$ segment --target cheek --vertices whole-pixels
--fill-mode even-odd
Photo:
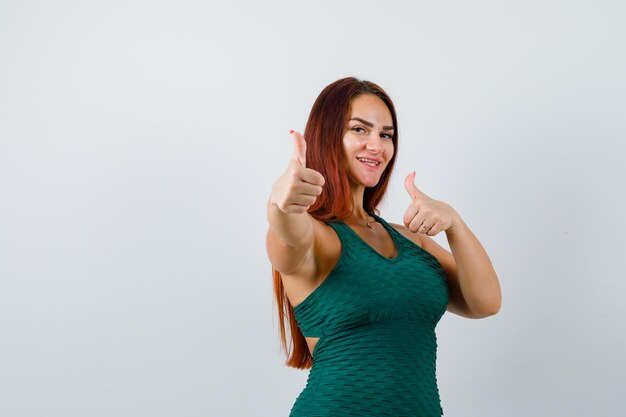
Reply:
[[[343,139],[343,145],[344,149],[349,150],[351,150],[358,146],[358,140],[353,137],[349,134],[347,134]]]

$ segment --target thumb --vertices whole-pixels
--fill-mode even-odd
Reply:
[[[298,161],[302,166],[306,168],[306,142],[303,136],[299,133],[295,131],[290,131],[291,135],[294,139],[294,146],[295,144],[294,152],[292,158]]]
[[[415,171],[412,171],[414,172],[408,174],[405,179],[404,185],[406,190],[411,197],[412,200],[414,200],[423,193],[415,186],[414,181],[415,175]]]

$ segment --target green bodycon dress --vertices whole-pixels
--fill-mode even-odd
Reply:
[[[347,225],[341,221],[327,223],[338,233],[342,246],[340,258],[328,276],[294,311],[298,325],[305,337],[320,337],[313,351],[313,363],[305,386],[293,404],[289,417],[346,417],[351,416],[438,417],[443,415],[436,377],[436,358],[437,342],[435,327],[447,309],[448,289],[443,268],[435,257],[405,237],[379,216],[372,216],[390,232],[397,249],[397,256],[391,259],[380,254]]]

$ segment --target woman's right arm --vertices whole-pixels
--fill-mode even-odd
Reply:
[[[307,252],[312,248],[314,239],[313,226],[313,218],[307,213],[286,213],[280,210],[276,204],[271,202],[271,197],[268,203],[268,209],[267,214],[269,225],[266,241],[268,256],[273,266],[281,273],[287,274],[296,269],[302,263],[306,256]]]
[[[306,167],[306,143],[303,137],[298,133],[294,131],[295,145],[294,154],[285,173],[280,176],[273,185],[267,207],[267,217],[269,225],[266,241],[268,256],[272,264],[279,272],[288,273],[296,269],[304,260],[312,248],[314,243],[313,218],[307,211],[321,193],[325,180],[319,172]]]

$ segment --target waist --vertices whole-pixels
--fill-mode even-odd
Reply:
[[[421,366],[436,359],[437,339],[435,331],[432,325],[411,320],[391,320],[374,322],[348,329],[325,329],[315,348],[313,360],[314,364],[328,363],[338,366],[347,366],[358,365],[362,361],[366,361],[372,365],[377,364],[409,367],[414,366]]]

